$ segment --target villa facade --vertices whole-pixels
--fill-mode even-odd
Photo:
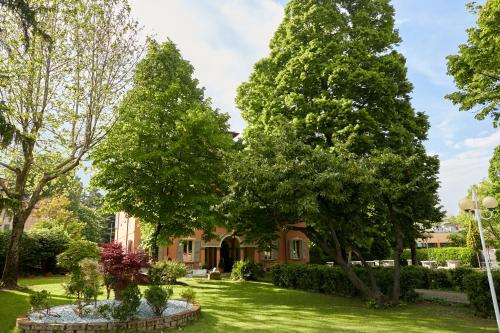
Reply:
[[[217,238],[210,241],[203,241],[203,232],[199,230],[189,237],[174,239],[171,245],[159,248],[159,260],[171,260],[185,263],[188,267],[196,269],[201,268],[211,269],[215,268],[221,271],[230,271],[233,263],[239,260],[248,260],[261,264],[267,268],[277,263],[290,263],[303,264],[309,262],[309,239],[300,231],[291,231],[279,233],[277,238],[267,251],[260,251],[256,245],[245,242],[244,237],[234,236],[223,227],[216,227]],[[127,252],[136,251],[140,248],[140,221],[121,212],[116,214],[115,225],[115,241],[121,243]],[[304,226],[297,224],[293,226]]]

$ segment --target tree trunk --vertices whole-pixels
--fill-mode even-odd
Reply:
[[[152,250],[151,248],[153,262],[158,262],[159,256],[159,250],[158,239],[161,229],[160,225],[158,224],[156,227],[155,232],[153,237],[153,241]]]
[[[348,278],[355,288],[360,291],[364,298],[375,300],[379,306],[384,304],[384,294],[379,290],[375,280],[372,281],[374,288],[370,288],[366,283],[359,278],[352,268],[352,266],[347,263],[342,254],[342,248],[336,234],[332,229],[331,233],[334,246],[332,246],[318,235],[310,230],[306,229],[307,234],[309,238],[315,240],[317,244],[321,247],[324,252],[334,257],[335,261],[346,274]]]
[[[417,252],[415,239],[411,239],[413,240],[410,240],[411,259],[411,261],[413,266],[419,265],[418,264]]]
[[[392,220],[394,231],[394,241],[395,239],[394,248],[394,264],[393,279],[392,302],[397,305],[399,302],[401,292],[400,287],[400,261],[401,253],[403,246],[403,238],[401,233],[401,229],[399,223],[392,218]]]
[[[19,287],[17,283],[18,278],[19,256],[22,234],[23,234],[24,226],[28,216],[26,212],[15,211],[14,213],[12,227],[12,233],[9,242],[5,261],[5,265],[3,271],[1,283],[2,287],[8,289],[18,289]]]

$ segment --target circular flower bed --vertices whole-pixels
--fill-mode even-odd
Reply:
[[[159,318],[154,314],[145,300],[142,300],[134,319],[126,322],[121,322],[115,319],[102,318],[93,304],[85,307],[85,315],[80,317],[77,313],[75,305],[67,305],[51,307],[48,314],[44,311],[38,311],[29,313],[26,317],[18,318],[16,325],[20,332],[27,333],[37,333],[41,331],[48,332],[94,332],[99,330],[148,329],[152,329],[150,330],[182,326],[189,321],[199,318],[200,306],[195,304],[191,304],[184,301],[176,300],[170,300],[167,307]],[[104,304],[112,306],[118,303],[118,301],[111,300],[97,301],[97,307]]]

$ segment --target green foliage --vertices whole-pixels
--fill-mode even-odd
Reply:
[[[232,228],[256,239],[263,244],[272,240],[275,232],[286,229],[289,222],[303,221],[307,226],[303,230],[315,245],[321,246],[324,255],[333,257],[347,270],[342,253],[352,252],[362,256],[371,252],[373,244],[380,241],[393,247],[399,252],[404,243],[416,238],[428,224],[441,218],[437,197],[439,161],[436,156],[428,156],[423,145],[429,126],[427,116],[413,109],[410,102],[411,84],[406,78],[405,58],[395,49],[400,39],[394,24],[394,9],[388,1],[335,1],[293,0],[288,2],[283,20],[270,43],[271,54],[255,64],[253,74],[238,88],[237,103],[248,125],[243,138],[244,148],[233,158],[228,176],[233,185],[222,206]],[[352,282],[367,295],[381,299],[381,295],[350,275]]]
[[[86,259],[100,259],[99,253],[101,253],[97,244],[93,242],[85,240],[74,240],[69,243],[68,248],[62,253],[57,256],[58,265],[66,270],[71,272],[78,268],[81,260]]]
[[[136,315],[138,308],[141,302],[141,293],[138,286],[135,284],[129,284],[122,290],[122,295],[121,302],[112,309],[111,316],[115,319],[122,321],[126,321],[132,318]]]
[[[36,291],[29,295],[29,302],[31,306],[32,311],[36,311],[45,310],[48,315],[50,307],[49,303],[50,293],[46,290],[42,290],[40,291]]]
[[[460,267],[450,270],[449,269],[451,280],[453,282],[451,282],[455,289],[460,290],[462,291],[466,289],[465,287],[464,280],[465,276],[469,274],[474,272],[474,269],[473,269],[469,267]]]
[[[96,304],[97,297],[100,293],[100,289],[102,280],[102,275],[98,261],[94,259],[85,258],[79,262],[79,266],[81,271],[83,282],[84,290],[83,288],[84,301],[88,302],[92,299]]]
[[[16,287],[20,234],[28,217],[37,203],[44,198],[45,192],[55,180],[71,172],[89,152],[106,134],[115,120],[114,108],[127,88],[140,49],[136,39],[138,29],[136,21],[130,19],[130,8],[126,0],[109,1],[105,0],[85,1],[75,0],[35,1],[41,7],[51,7],[34,11],[34,21],[50,38],[35,34],[30,38],[29,52],[26,52],[23,40],[26,32],[17,15],[0,5],[0,26],[2,45],[0,49],[0,73],[9,80],[2,80],[2,103],[8,106],[5,110],[5,118],[15,129],[16,136],[5,149],[0,149],[0,173],[9,183],[3,182],[2,186],[7,197],[21,201],[14,211],[12,244],[2,278],[3,285]]]
[[[149,305],[153,311],[157,316],[161,316],[163,312],[167,307],[169,298],[172,296],[173,290],[171,287],[164,287],[156,285],[152,285],[147,288],[144,293],[144,297]]]
[[[473,267],[477,267],[477,260],[476,253],[472,250],[468,248],[464,247],[444,247],[442,248],[428,248],[430,249],[423,248],[417,249],[417,260],[421,261],[430,260],[436,261],[438,265],[442,266],[446,266],[446,260],[460,260],[462,265],[467,266]],[[402,254],[402,258],[407,259],[411,259],[411,253],[409,249],[405,249]]]
[[[465,291],[470,301],[470,303],[476,314],[483,317],[493,318],[494,314],[493,305],[490,291],[487,276],[484,272],[470,272],[463,277],[463,283]],[[494,285],[496,290],[500,290],[500,272],[494,271],[493,274]],[[497,302],[499,301],[497,293]]]
[[[185,289],[180,293],[180,297],[186,301],[188,303],[194,303],[196,299],[196,293],[193,288],[190,287]]]
[[[110,319],[112,318],[111,315],[113,309],[111,305],[106,303],[99,305],[96,310],[96,314],[100,317],[106,319]]]
[[[334,294],[348,296],[362,296],[356,288],[352,285],[344,272],[338,267],[331,267],[324,265],[285,265],[282,264],[273,266],[271,271],[274,284],[279,287],[299,289],[329,294]],[[436,269],[430,269],[419,266],[405,266],[401,268],[401,290],[402,298],[408,302],[413,302],[418,298],[415,289],[428,289],[453,290],[470,293],[464,281],[471,273],[478,274],[470,268],[461,268],[448,270]],[[386,295],[390,295],[392,289],[393,279],[393,267],[377,267],[372,269],[375,277],[379,286]],[[365,268],[359,267],[354,267],[354,270],[358,276],[366,281],[368,280],[368,275]]]
[[[149,246],[156,250],[159,243],[166,243],[170,238],[193,234],[194,229],[202,229],[211,235],[215,223],[222,222],[222,217],[211,208],[219,201],[225,186],[223,171],[227,168],[223,157],[232,148],[232,136],[228,130],[228,116],[213,109],[193,75],[193,67],[182,56],[171,40],[161,44],[149,39],[147,53],[136,68],[133,85],[119,108],[119,118],[112,130],[92,156],[98,171],[92,182],[107,191],[105,199],[109,207],[126,212],[131,216],[139,218],[144,225],[150,225],[145,231],[151,231]]]
[[[20,251],[20,272],[26,274],[60,273],[60,270],[57,266],[57,256],[67,249],[70,239],[66,233],[59,230],[33,230],[23,233]],[[4,266],[6,257],[9,239],[11,235],[11,231],[0,232],[0,267]]]
[[[232,268],[231,275],[231,279],[236,280],[240,280],[255,281],[264,276],[264,270],[262,266],[248,260],[243,261],[241,260],[236,262],[235,262]]]
[[[290,265],[280,264],[273,266],[271,271],[274,284],[280,287],[298,289],[330,294],[349,296],[362,296],[359,291],[350,281],[345,272],[338,267],[331,267],[324,265]],[[425,278],[423,280],[425,269],[417,268],[411,268],[410,266],[402,268],[401,288],[402,298],[407,301],[413,301],[416,299],[415,288],[421,288],[427,286]],[[379,267],[373,269],[373,273],[382,292],[387,295],[390,295],[392,289],[393,273],[393,268],[387,268]],[[369,278],[366,269],[359,267],[355,267],[354,270],[359,277],[367,283]]]
[[[187,272],[186,265],[182,263],[178,263],[174,261],[163,261],[157,263],[149,268],[148,273],[148,279],[151,284],[166,284],[168,285],[176,283],[176,279],[182,277],[186,276]]]
[[[473,13],[478,14],[477,26],[467,30],[468,38],[467,43],[459,45],[458,55],[448,55],[448,74],[453,76],[458,91],[445,96],[455,104],[459,105],[461,111],[474,111],[476,119],[481,120],[489,116],[493,119],[493,123],[496,128],[500,117],[499,107],[500,101],[500,91],[498,86],[500,78],[500,54],[498,50],[498,38],[500,22],[500,0],[487,0],[484,5],[469,4],[469,8]]]
[[[93,301],[95,305],[100,292],[100,288],[102,279],[99,262],[94,259],[87,259],[82,260],[78,263],[78,267],[74,267],[68,276],[70,277],[69,282],[64,286],[68,295],[75,296],[76,300],[75,302],[79,316],[84,316],[85,312],[85,306],[89,304]]]

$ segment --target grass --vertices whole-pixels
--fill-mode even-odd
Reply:
[[[202,306],[202,316],[200,320],[183,328],[183,332],[225,332],[362,332],[477,332],[496,332],[495,321],[474,317],[470,309],[463,306],[446,306],[430,303],[422,303],[385,309],[368,309],[363,301],[356,299],[329,296],[293,290],[279,289],[268,283],[256,282],[209,281],[205,280],[183,279],[187,286],[174,286],[174,297],[188,286],[194,288],[199,302]],[[8,332],[15,326],[15,318],[29,310],[28,296],[30,291],[22,292],[0,291],[0,333]],[[65,296],[61,284],[65,279],[61,277],[24,279],[19,282],[33,290],[47,289],[53,295],[53,305],[67,303],[72,300]]]

